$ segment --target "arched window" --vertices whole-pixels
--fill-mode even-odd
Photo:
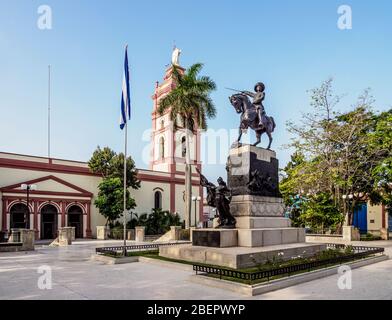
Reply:
[[[164,120],[161,120],[160,125],[160,129],[163,129],[164,127]]]
[[[18,203],[18,204],[13,205],[10,210],[10,228],[25,228],[29,229],[30,228],[29,221],[29,211],[27,205],[26,205],[22,203]]]
[[[160,191],[156,191],[154,195],[154,208],[157,209],[162,209],[162,193]]]
[[[165,155],[165,141],[164,137],[161,137],[159,141],[159,153],[160,159],[163,159]]]
[[[181,140],[182,156],[183,157],[187,156],[186,155],[186,138],[184,135]]]

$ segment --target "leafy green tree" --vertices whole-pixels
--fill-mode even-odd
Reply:
[[[99,211],[107,220],[106,225],[110,224],[122,216],[123,210],[123,184],[120,178],[104,178],[98,186],[99,190],[97,198],[94,202],[95,206],[99,209]],[[126,206],[127,210],[134,209],[136,206],[135,200],[131,198],[128,189],[126,192]]]
[[[353,224],[353,215],[355,207],[361,202],[369,200],[375,204],[388,202],[391,194],[391,136],[390,111],[379,114],[373,112],[372,107],[374,100],[366,89],[349,112],[339,113],[335,109],[340,100],[339,96],[334,95],[332,89],[332,80],[328,80],[318,88],[311,90],[311,105],[314,111],[303,115],[300,124],[288,123],[288,129],[293,135],[292,141],[288,147],[294,148],[296,157],[300,156],[300,161],[293,159],[285,169],[285,177],[282,182],[282,190],[286,197],[301,192],[305,194],[330,194],[336,207],[344,213],[346,225]]]
[[[382,195],[381,202],[386,205],[392,210],[392,108],[388,111],[380,113],[382,114],[374,116],[374,128],[370,133],[370,147],[380,151],[378,152],[382,157],[381,161],[372,169],[372,174],[375,178],[374,184],[380,191]]]
[[[107,146],[102,149],[98,146],[88,163],[91,172],[99,174],[104,178],[119,178],[123,183],[124,175],[124,154],[122,153],[117,154]],[[134,189],[140,189],[140,182],[137,177],[137,170],[134,161],[130,155],[127,159],[127,188],[131,187]]]
[[[325,193],[320,193],[308,197],[308,201],[303,202],[302,215],[302,219],[306,225],[311,227],[314,229],[320,229],[323,231],[326,229],[335,228],[343,222],[344,218],[340,211],[335,204],[331,194]]]
[[[190,143],[189,143],[191,135],[197,129],[207,129],[207,119],[212,118],[216,116],[216,110],[210,95],[211,92],[216,89],[216,85],[208,76],[198,76],[203,66],[201,63],[196,63],[189,68],[184,72],[174,65],[172,66],[173,70],[173,77],[175,84],[175,88],[167,95],[159,101],[158,113],[161,115],[170,110],[170,118],[174,125],[174,130],[181,128],[185,129],[186,139],[186,155],[185,178],[185,214],[188,225],[190,225],[191,209],[192,203],[191,196],[192,192],[191,177]]]
[[[107,147],[102,149],[98,146],[88,163],[91,172],[101,175],[103,179],[98,187],[99,189],[98,196],[94,203],[99,210],[99,211],[107,220],[106,225],[111,224],[122,216],[124,203],[123,204],[124,190],[124,153],[116,154],[114,151]],[[139,189],[140,187],[140,182],[137,178],[137,171],[132,157],[127,157],[127,177],[126,206],[127,210],[134,209],[136,206],[135,200],[130,195],[128,188]]]

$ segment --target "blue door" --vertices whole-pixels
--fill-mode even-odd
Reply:
[[[365,203],[361,204],[360,204],[355,208],[354,212],[353,221],[353,225],[360,230],[360,233],[367,233],[367,204]]]

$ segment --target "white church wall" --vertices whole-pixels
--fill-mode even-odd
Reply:
[[[160,191],[162,195],[162,210],[170,210],[170,183],[151,182],[147,181],[141,181],[141,188],[137,190],[130,189],[131,196],[132,195],[136,201],[137,207],[132,211],[139,214],[147,213],[151,213],[152,208],[154,208],[154,195],[156,191]]]

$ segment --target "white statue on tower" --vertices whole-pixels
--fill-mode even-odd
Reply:
[[[172,54],[172,65],[179,66],[179,58],[182,51],[176,47],[175,46]]]

